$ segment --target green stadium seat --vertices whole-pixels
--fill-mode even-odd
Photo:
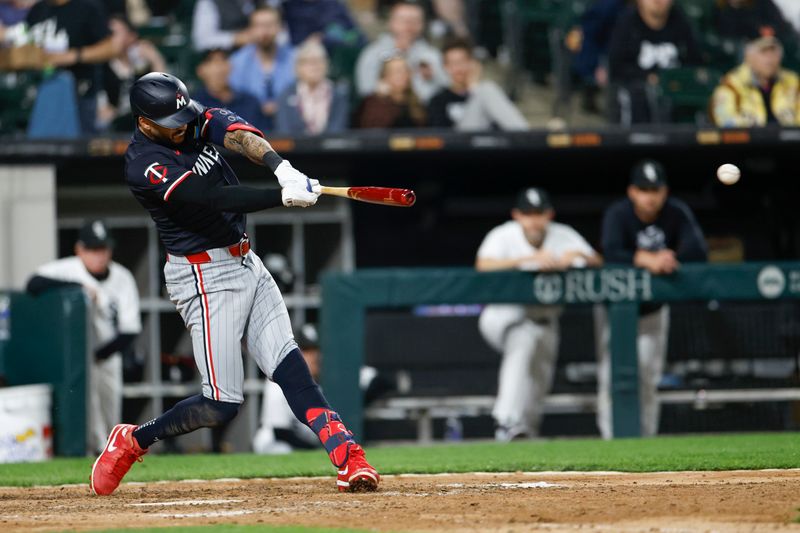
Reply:
[[[20,72],[16,73],[0,73],[0,134],[9,135],[25,131],[29,117],[36,95],[36,87],[39,81],[38,73]]]
[[[678,68],[662,71],[659,75],[659,81],[660,97],[670,109],[673,122],[705,125],[709,123],[708,112],[709,101],[712,94],[722,76],[722,72],[714,69],[700,68]]]

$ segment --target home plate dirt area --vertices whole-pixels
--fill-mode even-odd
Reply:
[[[0,531],[27,531],[77,530],[215,524],[272,524],[354,528],[379,531],[509,531],[708,532],[800,531],[800,470],[772,470],[766,471],[688,472],[636,474],[612,473],[493,473],[385,476],[378,492],[357,494],[336,493],[334,478],[308,478],[164,482],[143,484],[125,483],[110,497],[91,496],[87,486],[19,488],[0,487]]]

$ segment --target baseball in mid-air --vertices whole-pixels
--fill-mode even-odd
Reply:
[[[741,172],[739,168],[735,165],[728,163],[720,166],[717,170],[717,176],[720,182],[726,185],[732,185],[738,182],[741,176]]]

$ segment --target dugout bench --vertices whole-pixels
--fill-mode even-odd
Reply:
[[[648,272],[624,266],[550,273],[504,272],[480,273],[468,268],[444,269],[381,269],[357,271],[351,274],[329,273],[323,279],[321,326],[322,351],[326,355],[321,377],[327,395],[356,434],[363,435],[364,410],[361,395],[357,394],[359,369],[364,362],[365,318],[368,309],[404,308],[424,304],[478,304],[502,302],[532,304],[607,304],[611,326],[613,428],[614,437],[639,436],[638,368],[636,354],[636,342],[639,302],[726,301],[764,301],[800,298],[800,262],[730,264],[685,264],[679,273],[671,276],[652,276]],[[450,413],[487,413],[494,397],[475,396],[448,398],[395,398],[371,407],[370,416],[411,414],[417,417],[421,438],[430,437],[430,418]],[[732,390],[709,391],[700,399],[691,391],[671,391],[661,394],[664,403],[689,403],[697,401],[722,401],[795,400],[800,398],[800,389],[787,389],[773,392]],[[594,395],[550,396],[547,409],[570,408],[593,409]]]

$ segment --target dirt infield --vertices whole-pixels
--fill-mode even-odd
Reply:
[[[0,488],[0,531],[39,531],[205,524],[252,523],[361,528],[382,531],[540,531],[681,532],[712,531],[717,532],[800,531],[800,523],[794,522],[800,515],[800,470],[632,474],[608,473],[541,473],[386,476],[379,492],[370,494],[341,494],[334,491],[334,478],[194,481],[123,485],[112,497],[92,497],[86,486],[26,488]]]

